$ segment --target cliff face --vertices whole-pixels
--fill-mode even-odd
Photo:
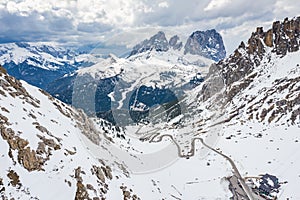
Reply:
[[[210,30],[204,31],[197,31],[193,33],[192,34],[188,39],[186,43],[184,48],[184,52],[185,54],[189,53],[195,55],[200,55],[206,57],[215,61],[218,61],[224,58],[225,58],[226,54],[225,48],[222,39],[221,35],[214,29]]]

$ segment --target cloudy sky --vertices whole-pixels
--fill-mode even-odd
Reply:
[[[20,41],[55,41],[64,44],[73,45],[94,42],[99,42],[111,45],[119,44],[131,46],[160,30],[166,31],[167,35],[178,34],[186,37],[196,30],[205,30],[214,28],[221,33],[227,50],[230,54],[242,40],[246,40],[258,25],[269,29],[273,20],[282,20],[286,17],[290,18],[300,15],[300,1],[294,0],[179,0],[17,0],[13,1],[7,0],[0,0],[0,43]]]

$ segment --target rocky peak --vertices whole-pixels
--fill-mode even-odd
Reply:
[[[272,51],[279,55],[286,55],[287,52],[294,52],[299,50],[299,44],[298,39],[299,41],[300,23],[300,17],[292,19],[285,18],[283,22],[277,21],[273,23],[272,28],[265,32],[264,32],[262,27],[258,27],[256,31],[251,36],[248,41],[248,54],[257,54],[261,57],[264,52],[264,47],[273,47]]]
[[[218,61],[226,57],[226,53],[225,49],[221,35],[214,29],[211,30],[203,31],[197,31],[192,33],[185,44],[184,51],[185,54],[190,53],[190,54],[199,55],[206,57],[215,61]]]
[[[273,23],[273,27],[272,29],[274,40],[273,38],[274,47],[273,51],[274,51],[279,55],[284,55],[288,52],[294,52],[299,50],[299,42],[300,22],[300,17],[298,17],[295,19],[288,20],[288,18],[286,18],[283,22],[283,23],[278,22],[278,21]]]
[[[181,49],[183,45],[183,44],[180,40],[179,36],[175,35],[174,36],[170,38],[169,42],[169,46],[173,48],[175,50],[181,50]]]
[[[159,32],[150,38],[145,40],[139,44],[135,46],[130,54],[130,56],[140,53],[148,51],[153,49],[157,51],[168,51],[169,49],[169,44],[164,32],[160,31]]]

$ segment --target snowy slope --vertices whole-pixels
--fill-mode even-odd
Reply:
[[[0,81],[1,85],[0,95],[1,137],[1,162],[0,181],[1,197],[6,198],[35,199],[86,199],[94,197],[104,197],[108,199],[137,199],[137,195],[140,199],[149,199],[172,198],[179,195],[185,198],[196,198],[210,194],[189,193],[193,188],[184,189],[194,181],[205,175],[208,180],[202,182],[203,187],[208,189],[215,186],[215,183],[210,184],[209,167],[199,173],[199,159],[195,157],[188,162],[184,159],[178,159],[178,148],[167,138],[157,143],[142,142],[138,137],[133,138],[133,132],[139,127],[126,127],[125,134],[125,140],[116,135],[116,129],[110,124],[97,119],[87,119],[85,115],[49,96],[38,88],[30,86],[25,82],[20,82],[7,74],[1,73]],[[221,197],[228,196],[228,191],[220,186],[216,194]],[[188,175],[172,179],[179,171],[188,169]],[[156,157],[159,163],[152,163]],[[200,165],[206,166],[206,161]],[[122,131],[118,132],[122,135]]]
[[[99,137],[99,132],[94,129],[92,124],[83,113],[76,111],[72,108],[58,101],[39,89],[29,85],[25,82],[20,82],[5,74],[1,73],[0,78],[0,100],[1,104],[0,113],[0,123],[1,135],[0,146],[1,152],[0,185],[2,198],[29,199],[33,198],[42,199],[74,199],[76,194],[76,199],[85,199],[79,196],[89,195],[91,199],[94,196],[105,197],[108,189],[107,184],[116,177],[111,175],[111,170],[103,162],[93,158],[88,152],[81,140],[85,133],[89,137],[95,139]]]

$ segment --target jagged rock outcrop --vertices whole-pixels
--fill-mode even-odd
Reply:
[[[181,49],[183,46],[183,44],[180,40],[179,36],[175,35],[174,36],[170,38],[169,42],[169,46],[173,48],[175,50],[181,50]]]
[[[10,149],[8,153],[9,153],[12,160],[14,160],[13,156],[12,155],[12,151],[16,151],[18,152],[18,156],[17,158],[19,163],[23,165],[23,167],[29,171],[40,170],[42,170],[42,166],[44,162],[42,157],[36,155],[36,152],[26,145],[30,143],[29,142],[23,139],[18,136],[16,136],[13,130],[8,128],[8,129],[4,128],[0,121],[0,129],[1,135],[4,140],[6,140],[9,145]]]
[[[206,57],[215,61],[218,61],[226,57],[226,53],[225,49],[221,35],[214,29],[211,30],[203,31],[197,31],[193,33],[192,34],[188,39],[184,47],[184,53],[186,54],[188,53],[196,55],[200,55]]]
[[[77,188],[75,198],[75,200],[91,200],[91,198],[90,198],[88,193],[87,188],[83,183],[83,180],[81,176],[81,173],[85,173],[81,170],[81,167],[77,167],[79,168],[75,169],[75,178],[77,181],[77,185],[76,183]]]
[[[294,52],[299,50],[299,41],[300,21],[300,17],[297,17],[299,18],[288,20],[288,18],[287,18],[281,23],[278,21],[273,23],[273,27],[272,29],[274,36],[274,50],[277,54],[278,55],[286,55],[287,52]]]

